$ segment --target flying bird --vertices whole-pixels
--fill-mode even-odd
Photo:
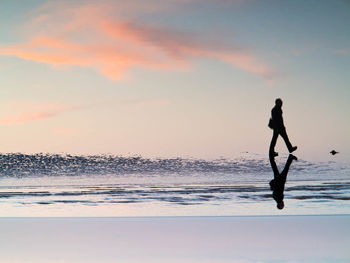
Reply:
[[[334,150],[333,150],[329,153],[333,155],[334,155],[338,153],[340,153]]]

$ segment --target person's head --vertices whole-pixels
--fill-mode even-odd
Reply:
[[[276,106],[281,107],[282,107],[283,102],[282,101],[280,98],[277,98],[275,101]]]
[[[283,200],[277,203],[277,208],[280,209],[280,210],[284,208],[284,201]]]

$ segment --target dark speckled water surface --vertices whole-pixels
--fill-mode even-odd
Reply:
[[[288,175],[285,191],[285,208],[282,212],[276,209],[268,183],[273,176],[267,157],[259,155],[248,155],[235,159],[225,159],[209,160],[174,158],[170,159],[151,159],[139,157],[124,157],[108,155],[82,156],[38,154],[34,155],[16,154],[2,154],[0,158],[0,192],[1,216],[153,216],[174,215],[178,216],[189,215],[197,216],[204,215],[255,215],[278,214],[350,214],[350,165],[331,162],[315,163],[299,160],[293,164]],[[278,164],[281,170],[285,160],[285,155]]]

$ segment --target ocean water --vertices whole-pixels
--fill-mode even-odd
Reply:
[[[83,156],[39,154],[34,155],[16,154],[1,154],[0,159],[0,216],[161,216],[221,216],[244,215],[310,215],[333,214],[350,214],[350,164],[333,162],[309,162],[301,159],[293,163],[288,174],[284,195],[285,209],[277,210],[269,186],[269,181],[274,177],[267,156],[255,154],[245,154],[235,159],[225,159],[207,160],[178,158],[168,159],[163,158],[153,159],[138,157],[124,157],[109,155]],[[282,156],[277,164],[280,170],[283,169],[287,156]]]

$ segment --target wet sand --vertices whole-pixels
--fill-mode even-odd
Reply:
[[[248,216],[226,217],[129,217],[107,218],[0,218],[0,262],[5,263],[25,263],[98,262],[104,263],[121,262],[133,263],[148,262],[178,262],[182,263],[213,262],[350,262],[350,215],[337,215],[323,216]]]

